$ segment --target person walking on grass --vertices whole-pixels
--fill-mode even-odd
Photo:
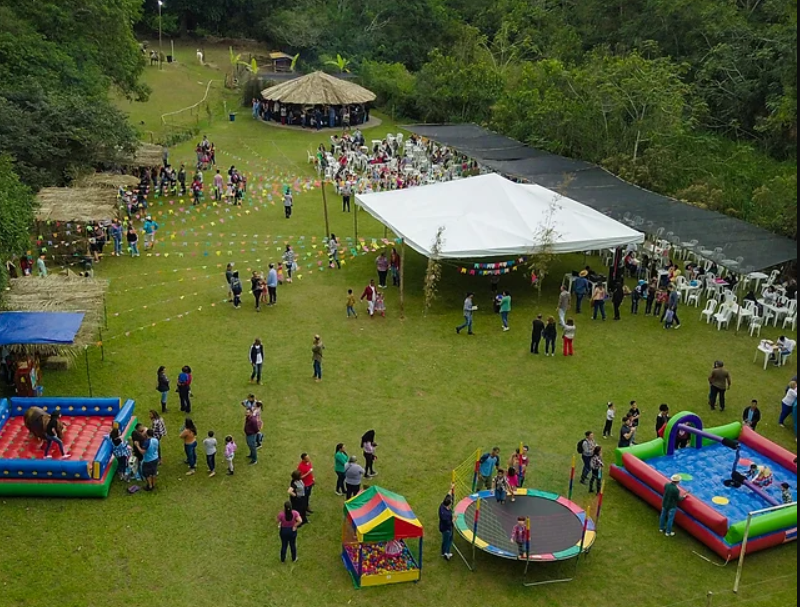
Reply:
[[[129,224],[126,234],[126,240],[132,257],[140,257],[140,254],[138,246],[139,239],[138,234],[132,224]]]
[[[540,313],[534,320],[532,324],[531,351],[532,354],[539,354],[539,348],[542,338],[545,326]]]
[[[454,534],[453,511],[453,497],[448,493],[445,497],[439,508],[438,514],[439,522],[439,530],[442,536],[441,555],[448,562],[453,556],[451,552],[452,548]]]
[[[797,381],[792,380],[789,385],[787,390],[781,402],[781,413],[779,419],[779,426],[783,428],[785,420],[792,415],[794,407],[796,407],[798,395],[798,386]]]
[[[375,430],[369,430],[361,437],[361,445],[365,461],[365,474],[367,478],[371,478],[377,476],[378,473],[374,470],[374,462],[377,460],[376,449],[378,445],[375,440]]]
[[[464,323],[456,328],[457,335],[465,328],[468,330],[468,335],[473,335],[473,313],[478,308],[473,304],[474,297],[474,293],[468,291],[463,306]]]
[[[300,527],[306,524],[310,523],[307,512],[306,490],[299,471],[297,470],[292,472],[288,492],[293,509],[297,511],[300,515],[302,520]]]
[[[590,294],[591,290],[591,284],[587,278],[588,274],[587,270],[582,270],[573,285],[576,297],[576,313],[580,314],[582,311],[582,303],[586,296]]]
[[[574,356],[574,343],[576,332],[574,320],[570,318],[562,325],[563,337],[563,352],[564,356]]]
[[[341,262],[339,258],[339,243],[337,238],[335,234],[331,234],[328,241],[328,245],[329,267],[332,269],[335,265],[337,269],[341,269]]]
[[[668,294],[667,305],[664,314],[665,315],[667,310],[671,310],[673,313],[673,328],[677,330],[682,326],[678,314],[678,309],[680,302],[680,294],[674,284],[670,284],[668,288]],[[664,321],[663,315],[662,322]]]
[[[297,553],[297,530],[302,525],[303,520],[299,512],[293,509],[291,501],[286,501],[283,510],[277,515],[277,520],[279,531],[279,537],[281,541],[280,558],[282,563],[286,562],[287,551],[291,551],[292,562],[297,562],[298,558]]]
[[[160,394],[160,400],[162,413],[167,413],[167,405],[168,395],[170,391],[170,381],[166,373],[166,366],[160,366],[157,371],[157,390]]]
[[[343,496],[346,492],[345,482],[346,476],[346,468],[349,461],[349,457],[345,450],[345,445],[342,443],[338,443],[336,447],[334,459],[334,470],[337,477],[336,487],[335,491],[336,495]]]
[[[671,537],[675,536],[673,526],[679,503],[686,499],[686,495],[682,495],[679,486],[682,479],[680,475],[676,474],[671,477],[670,482],[665,485],[662,501],[662,506],[659,524],[659,532],[664,533],[667,537]]]
[[[266,285],[269,296],[269,301],[268,306],[273,306],[277,305],[278,274],[274,264],[270,263],[266,281]]]
[[[566,320],[566,315],[570,308],[571,304],[571,295],[569,289],[563,285],[560,288],[557,310],[560,323],[564,324]]]
[[[732,383],[731,375],[724,365],[723,361],[717,360],[708,378],[709,386],[709,405],[711,410],[715,410],[717,405],[717,400],[719,400],[720,411],[724,411],[726,406],[726,394]]]
[[[590,463],[591,473],[591,478],[589,484],[589,493],[594,493],[595,483],[597,488],[597,493],[600,493],[602,489],[602,472],[604,467],[604,463],[602,459],[602,446],[599,445],[594,448]]]
[[[313,489],[315,485],[315,481],[313,464],[308,453],[302,453],[297,468],[305,488],[306,500],[306,510],[308,514],[313,514],[310,505],[310,501]]]
[[[591,472],[591,460],[593,456],[595,447],[597,446],[594,435],[592,431],[586,431],[583,439],[578,444],[578,451],[580,454],[583,462],[583,466],[581,474],[580,483],[586,485]]]
[[[206,460],[209,471],[208,477],[214,477],[216,474],[215,470],[216,468],[216,456],[218,443],[214,431],[209,430],[207,437],[203,441],[203,445],[206,457]]]
[[[261,385],[264,359],[264,348],[260,338],[256,338],[250,348],[249,353],[249,357],[252,369],[250,380],[251,385],[255,380],[258,385]]]
[[[245,418],[244,431],[249,452],[250,465],[256,465],[258,462],[258,449],[257,436],[259,432],[258,422],[256,417],[251,409],[246,409]]]
[[[322,370],[323,354],[325,347],[321,339],[320,335],[315,335],[313,340],[312,347],[313,376],[315,381],[318,383],[322,381]]]
[[[292,215],[293,207],[293,197],[290,190],[287,189],[285,193],[283,198],[283,202],[285,214],[285,219],[290,219]]]
[[[192,419],[187,417],[184,422],[184,426],[179,436],[183,440],[186,459],[186,463],[189,467],[187,476],[195,475],[197,466],[197,439],[198,431]]]
[[[239,272],[235,270],[232,274],[230,282],[230,291],[232,298],[232,302],[235,309],[241,309],[241,297],[243,290],[242,284],[239,276]]]
[[[229,435],[225,437],[225,458],[227,465],[227,475],[231,476],[234,475],[234,464],[235,454],[238,448],[234,440],[233,436]]]
[[[511,309],[512,300],[511,297],[510,292],[506,290],[507,291],[503,291],[502,297],[500,303],[500,313],[503,331],[505,332],[510,330],[508,320]]]
[[[376,299],[377,301],[377,290],[374,280],[370,280],[361,297],[361,302],[366,300],[368,307],[368,313],[370,318],[374,318]]]
[[[621,307],[624,301],[625,295],[623,282],[619,281],[616,285],[612,297],[612,302],[614,310],[614,321],[621,321]]]
[[[555,319],[551,316],[548,319],[543,331],[543,335],[545,342],[545,356],[555,356],[555,348],[557,336],[557,328]]]
[[[295,259],[295,254],[291,245],[287,244],[285,251],[282,258],[285,265],[287,269],[287,282],[292,284],[293,280],[293,276],[295,269],[296,262]]]
[[[599,314],[604,322],[606,319],[605,302],[608,295],[604,283],[599,283],[595,288],[592,294],[592,301],[593,311],[592,320],[596,320]]]
[[[603,431],[603,438],[610,438],[612,434],[614,420],[616,416],[616,411],[615,406],[613,402],[608,402],[607,405],[606,415],[606,419]]]
[[[353,289],[348,289],[348,293],[346,303],[346,310],[347,318],[358,318],[358,315],[355,309],[356,299],[353,293]]]
[[[263,402],[257,400],[252,410],[254,418],[255,417],[259,432],[256,436],[257,449],[261,449],[263,444],[263,440],[264,436],[263,431]]]

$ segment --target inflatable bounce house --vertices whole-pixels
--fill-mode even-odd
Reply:
[[[422,565],[423,527],[404,497],[379,487],[371,487],[346,502],[344,506],[344,515],[342,549],[342,559],[357,589],[365,587],[406,582],[416,582],[420,580]]]
[[[93,497],[107,497],[117,464],[113,456],[109,432],[117,427],[124,436],[129,436],[136,422],[133,414],[135,403],[114,398],[15,398],[0,400],[0,496]],[[61,430],[64,446],[71,456],[60,460],[57,444],[51,447],[52,459],[45,459],[42,437],[51,412],[60,411],[62,425]]]
[[[673,475],[681,476],[681,488],[689,494],[680,504],[676,518],[677,524],[728,562],[740,555],[749,517],[753,512],[748,535],[747,554],[797,540],[797,469],[796,456],[738,422],[716,428],[704,429],[702,420],[694,413],[684,412],[673,417],[666,426],[663,438],[616,450],[616,465],[611,466],[610,473],[613,478],[653,507],[660,510],[664,487]],[[788,483],[793,503],[783,506],[782,483]]]

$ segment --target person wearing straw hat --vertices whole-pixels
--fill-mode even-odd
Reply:
[[[573,286],[576,296],[576,313],[581,314],[582,302],[585,297],[591,293],[591,284],[588,279],[588,271],[582,270],[579,274],[578,278],[575,281]]]
[[[676,535],[673,529],[674,521],[679,503],[686,499],[687,495],[682,495],[679,486],[682,478],[678,473],[671,477],[670,482],[665,485],[662,503],[662,507],[659,526],[660,533],[664,533],[667,537],[672,537]]]

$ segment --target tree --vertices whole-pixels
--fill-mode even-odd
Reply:
[[[442,226],[437,229],[435,238],[432,244],[431,251],[428,261],[424,285],[424,304],[423,311],[426,315],[437,297],[438,287],[442,272],[440,259],[439,259],[444,242],[443,235],[446,227]]]
[[[8,277],[6,273],[5,261],[16,255],[23,255],[30,248],[30,230],[33,224],[34,216],[34,200],[31,190],[20,182],[18,175],[14,172],[12,158],[6,154],[0,154],[0,265],[0,294],[5,288]]]

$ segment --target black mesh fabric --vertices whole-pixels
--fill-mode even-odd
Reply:
[[[625,222],[642,231],[655,233],[662,227],[664,236],[671,233],[673,242],[699,241],[698,250],[723,249],[717,261],[743,259],[740,270],[746,272],[762,270],[797,259],[797,243],[741,220],[684,203],[640,188],[624,181],[594,165],[541,151],[473,124],[458,125],[414,125],[403,127],[410,131],[453,148],[477,161],[482,165],[509,178],[535,183],[547,188],[560,190],[569,174],[570,182],[563,192],[567,196],[615,219]]]

